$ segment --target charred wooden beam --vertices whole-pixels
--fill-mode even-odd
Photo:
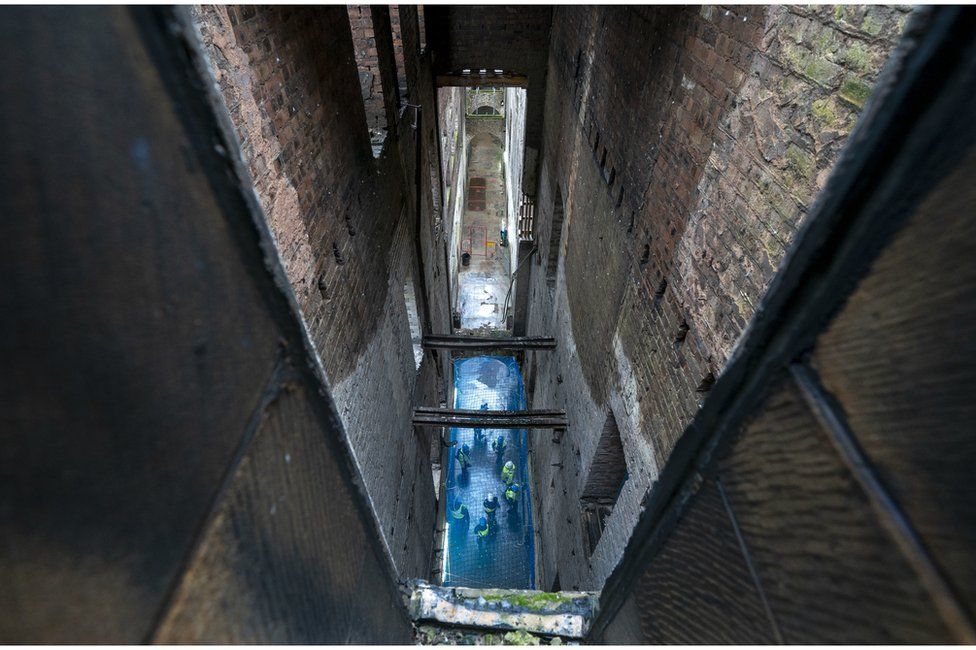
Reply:
[[[425,349],[491,350],[551,350],[556,348],[556,342],[554,338],[546,337],[495,337],[452,335],[431,335],[423,337],[422,344]]]
[[[415,407],[412,420],[413,425],[441,426],[467,428],[514,429],[565,429],[567,425],[566,414],[564,410],[487,411],[481,410],[446,409],[430,407]]]
[[[464,72],[460,72],[436,75],[435,82],[437,87],[455,86],[470,87],[490,86],[495,87],[520,87],[524,88],[528,86],[528,77],[522,74],[473,71]]]

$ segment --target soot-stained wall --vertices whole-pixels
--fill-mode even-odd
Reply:
[[[558,351],[527,356],[525,367],[534,380],[534,407],[566,407],[572,431],[558,444],[539,437],[532,456],[541,538],[540,579],[545,586],[558,574],[562,588],[599,588],[619,558],[638,515],[640,503],[740,337],[833,164],[903,26],[908,10],[875,6],[862,8],[840,7],[557,8],[553,17],[535,235],[538,248],[531,280],[528,334],[556,336]],[[583,549],[579,502],[604,424],[611,412],[619,426],[629,474],[591,558]],[[553,276],[548,283],[546,262],[555,246]]]
[[[377,159],[372,154],[347,8],[203,6],[194,14],[281,258],[326,373],[388,546],[402,576],[427,576],[436,508],[431,475],[428,442],[414,435],[409,424],[410,410],[415,402],[435,403],[444,360],[427,354],[418,373],[414,364],[404,285],[413,281],[420,321],[427,332],[447,327],[448,306],[443,236],[419,236],[418,229],[435,234],[438,222],[430,190],[437,185],[433,119],[424,130],[423,162],[417,166],[413,108],[397,107],[394,53],[388,11],[374,6],[369,14],[375,50],[389,125]],[[401,6],[399,14],[408,88],[417,103],[432,102],[431,77],[419,60],[416,11]],[[420,216],[417,212],[417,182],[421,184]]]

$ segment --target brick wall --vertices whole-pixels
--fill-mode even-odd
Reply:
[[[426,441],[415,438],[409,425],[410,408],[416,400],[435,400],[443,364],[428,354],[419,373],[415,369],[403,288],[407,278],[417,278],[415,289],[426,328],[445,326],[446,286],[429,281],[443,274],[443,257],[427,242],[419,259],[414,236],[418,224],[430,224],[434,207],[424,201],[419,219],[415,207],[415,133],[395,120],[394,93],[386,92],[383,110],[390,119],[390,131],[376,160],[371,153],[349,19],[345,7],[313,8],[203,6],[195,14],[258,194],[305,320],[332,387],[338,410],[352,443],[385,537],[401,575],[424,576],[429,567],[435,506]],[[371,13],[378,34],[374,44],[384,89],[395,82],[395,70],[388,17],[382,8]],[[416,27],[405,21],[403,43],[416,44]],[[417,77],[416,50],[405,52],[407,69]]]
[[[367,123],[372,140],[382,142],[388,124],[384,99],[383,78],[381,72],[371,9],[369,5],[348,5],[347,9],[352,33],[354,49],[363,101],[365,106]]]
[[[560,345],[556,353],[529,355],[526,367],[537,367],[534,406],[558,405],[567,408],[573,433],[558,446],[539,439],[533,457],[543,538],[566,541],[541,546],[542,584],[559,568],[562,587],[598,588],[619,557],[646,492],[740,336],[833,163],[904,23],[906,10],[883,7],[857,8],[736,7],[610,9],[559,7],[553,18],[536,225],[538,247],[530,293],[529,334],[555,334]],[[583,556],[579,520],[579,498],[607,412],[615,414],[631,474],[593,558]],[[555,288],[546,285],[544,267],[554,235],[551,228],[557,194],[565,210]]]
[[[397,84],[400,98],[405,98],[407,95],[407,80],[404,53],[401,30],[400,15],[400,11],[398,5],[390,5],[389,9],[390,15],[390,23],[393,39],[394,53],[397,71]]]

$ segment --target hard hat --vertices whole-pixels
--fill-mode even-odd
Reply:
[[[486,519],[483,515],[479,520],[479,524],[483,526],[484,526],[487,524]]]
[[[463,452],[468,453],[470,450],[470,448],[468,444],[466,443],[464,444],[463,444],[461,449],[462,449]]]
[[[509,468],[514,469],[514,463],[510,460],[505,463],[505,468]]]
[[[488,501],[492,501],[494,497],[493,493],[489,493],[487,499]]]

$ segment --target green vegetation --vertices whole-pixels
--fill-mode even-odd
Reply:
[[[822,57],[802,48],[792,47],[787,47],[785,54],[793,69],[822,86],[828,86],[839,69],[836,65]]]
[[[788,148],[786,154],[789,168],[794,172],[795,176],[805,181],[810,181],[814,168],[814,163],[811,156],[796,146],[791,144]]]
[[[855,41],[844,53],[842,58],[844,63],[849,67],[859,72],[863,72],[868,69],[870,62],[870,58],[866,47],[861,43]]]
[[[487,601],[506,601],[514,606],[529,610],[540,610],[548,608],[549,606],[572,602],[572,597],[559,595],[559,593],[539,592],[515,593],[517,592],[508,593],[504,593],[480,594]]]
[[[848,78],[842,85],[839,92],[839,97],[859,110],[862,109],[870,94],[871,90],[870,86],[862,81],[852,78]]]
[[[863,31],[873,37],[879,36],[883,28],[882,22],[872,14],[868,13],[864,18],[861,27]]]
[[[830,98],[825,98],[814,101],[811,106],[811,111],[818,123],[822,126],[833,126],[838,120],[838,115]]]
[[[537,637],[529,633],[522,630],[518,630],[509,632],[504,635],[504,643],[507,645],[540,645],[540,639]]]
[[[821,33],[815,45],[817,51],[821,53],[828,52],[833,52],[837,50],[838,46],[834,38],[834,31],[826,27]]]

